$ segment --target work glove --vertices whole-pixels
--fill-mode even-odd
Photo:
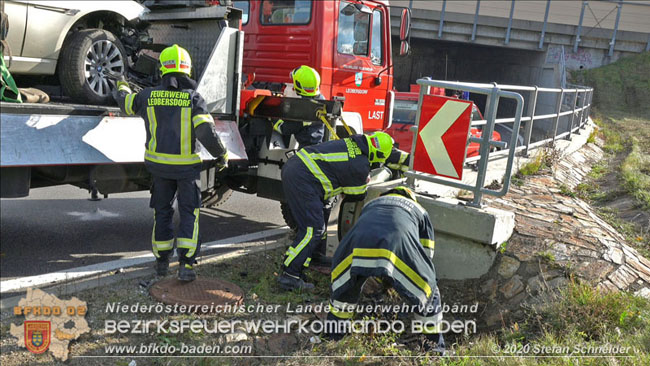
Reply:
[[[408,165],[401,164],[395,163],[390,163],[386,164],[386,166],[391,169],[397,171],[406,172],[408,169]]]
[[[273,130],[281,134],[282,134],[282,126],[284,123],[285,122],[281,119],[277,119],[279,120],[273,125]]]
[[[128,82],[124,76],[125,75],[121,75],[119,79],[116,83],[117,88],[120,92],[121,91],[128,93],[132,93],[131,89]]]
[[[226,151],[225,153],[215,160],[214,159],[215,165],[215,167],[217,170],[219,172],[225,169],[228,165],[228,154]]]
[[[410,154],[406,152],[396,149],[392,150],[391,155],[387,161],[386,166],[392,170],[402,173],[406,172],[409,168]]]

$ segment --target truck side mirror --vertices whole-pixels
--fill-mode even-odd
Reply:
[[[409,54],[410,48],[408,40],[410,37],[411,17],[410,8],[404,8],[401,13],[400,32],[400,51],[399,55],[404,56]]]
[[[409,54],[410,50],[410,46],[407,40],[402,40],[400,46],[400,50],[399,55],[401,56],[405,56]]]
[[[408,40],[410,34],[411,20],[411,16],[410,9],[406,8],[405,7],[402,11],[401,17],[400,28],[400,41],[404,41]]]

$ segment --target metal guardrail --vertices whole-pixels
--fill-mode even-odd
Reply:
[[[471,185],[445,178],[413,171],[413,159],[411,159],[409,170],[406,174],[409,185],[413,185],[415,178],[473,192],[475,198],[467,204],[480,208],[483,194],[503,196],[508,192],[515,154],[520,151],[522,156],[528,156],[530,151],[561,138],[571,139],[572,134],[586,126],[593,96],[593,88],[578,86],[571,88],[547,88],[524,86],[441,81],[424,78],[416,81],[421,86],[416,119],[416,124],[412,128],[414,135],[411,153],[414,153],[423,98],[424,94],[429,94],[429,87],[439,87],[487,95],[485,120],[472,121],[471,126],[483,126],[481,138],[471,136],[468,142],[479,143],[479,156],[467,158],[464,163],[477,162],[477,178],[475,184]],[[507,160],[502,189],[498,191],[484,188],[489,160],[507,154]],[[491,140],[496,124],[513,123],[511,138],[506,149],[490,152],[495,147],[503,147],[503,142]],[[541,93],[557,94],[554,114],[535,115],[538,100]],[[531,143],[531,139],[534,122],[552,119],[551,137]],[[517,102],[514,118],[496,118],[500,98],[512,99]],[[561,117],[570,115],[568,130],[558,134],[558,126]],[[523,117],[524,97],[517,92],[528,92],[530,97],[527,113]],[[523,144],[518,146],[520,126],[524,126]],[[562,111],[562,107],[569,105],[570,109]]]

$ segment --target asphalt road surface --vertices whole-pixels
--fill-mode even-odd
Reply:
[[[153,212],[149,207],[149,191],[113,195],[99,201],[88,201],[89,195],[86,191],[73,186],[61,186],[30,190],[30,197],[19,199],[1,199],[0,244],[0,277],[4,280],[24,276],[36,275],[123,258],[150,252]],[[224,204],[215,208],[201,210],[200,226],[202,242],[207,242],[284,226],[278,202],[264,199],[255,196],[235,192]],[[178,222],[177,212],[174,222]]]

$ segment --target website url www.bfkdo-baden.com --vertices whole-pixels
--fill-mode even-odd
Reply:
[[[205,356],[214,355],[247,355],[252,353],[252,345],[235,345],[203,344],[195,345],[182,343],[178,345],[151,343],[142,343],[138,345],[108,345],[104,347],[106,355],[172,355],[176,354],[187,355],[201,355]]]

